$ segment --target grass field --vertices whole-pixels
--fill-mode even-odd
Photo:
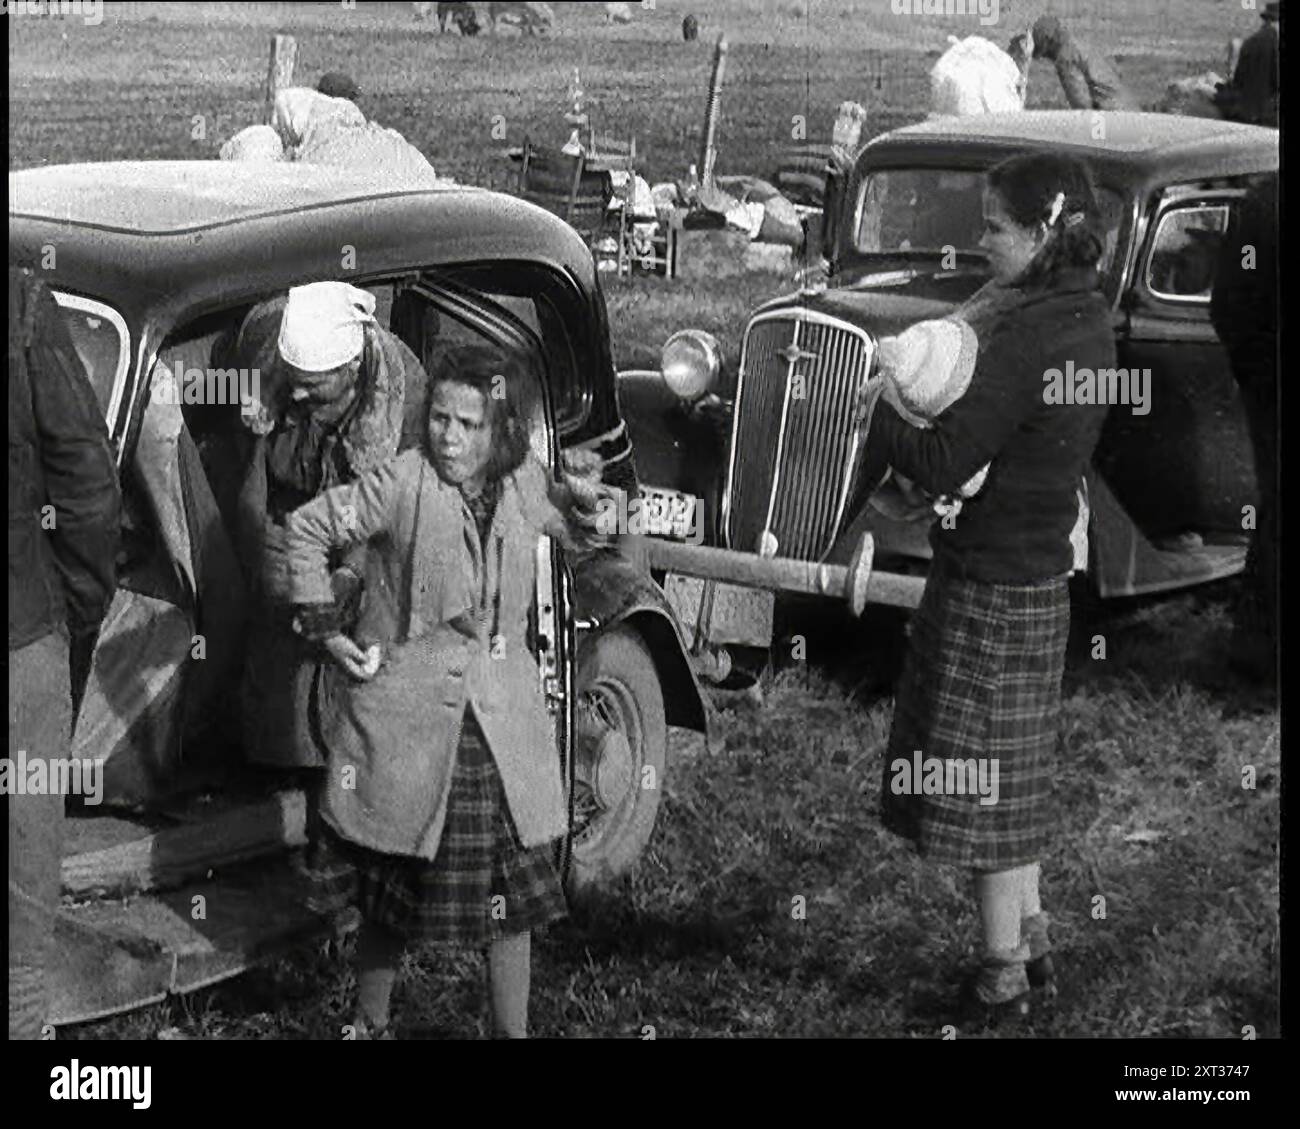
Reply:
[[[239,4],[185,5],[108,5],[100,28],[36,17],[10,18],[10,166],[116,158],[213,157],[221,141],[258,116],[269,33],[288,30],[299,37],[299,73],[309,81],[328,68],[353,72],[370,115],[405,132],[446,173],[477,183],[502,183],[503,168],[489,152],[526,136],[562,141],[566,90],[576,65],[599,127],[637,137],[651,179],[682,176],[697,147],[712,37],[724,28],[733,44],[723,105],[720,171],[765,173],[801,113],[813,138],[825,135],[840,99],[863,101],[872,134],[924,114],[927,72],[947,33],[978,34],[977,20],[893,16],[887,0],[701,3],[702,42],[683,46],[676,30],[689,4],[660,0],[626,28],[602,27],[599,6],[556,5],[560,25],[551,41],[441,38],[410,20],[403,5]],[[609,899],[553,931],[535,946],[533,1022],[538,1035],[639,1037],[647,1024],[659,1035],[849,1035],[937,1037],[958,964],[972,953],[978,929],[964,876],[922,864],[881,830],[875,806],[890,711],[888,675],[898,623],[878,615],[852,634],[812,629],[807,664],[786,663],[768,683],[764,705],[724,713],[719,753],[676,734],[660,829],[642,865]],[[1277,1035],[1279,719],[1274,705],[1221,672],[1232,584],[1166,599],[1079,610],[1078,641],[1105,634],[1109,658],[1098,662],[1079,641],[1067,674],[1057,786],[1061,832],[1044,865],[1045,900],[1057,919],[1065,986],[1055,1009],[1034,1021],[1036,1035],[1240,1037],[1243,1026]],[[68,1031],[67,1037],[335,1038],[350,1015],[354,987],[346,956],[312,946],[226,985],[133,1015]],[[1077,0],[1053,5],[1110,51],[1141,98],[1152,101],[1171,78],[1220,65],[1227,38],[1251,33],[1257,19],[1232,0]],[[770,274],[746,274],[720,285],[639,281],[608,290],[618,362],[652,364],[665,335],[685,323],[712,329],[734,357],[747,310],[787,285]],[[483,1032],[478,957],[410,953],[395,1003],[403,1036],[465,1037]],[[1003,0],[993,37],[1002,42],[1040,9],[1022,0]],[[1038,64],[1031,80],[1031,105],[1060,105],[1053,72]],[[1241,787],[1243,765],[1255,766],[1256,789]],[[806,899],[806,921],[791,917],[795,897]],[[499,114],[507,137],[491,136]]]

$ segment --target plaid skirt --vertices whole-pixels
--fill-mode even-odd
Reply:
[[[916,615],[897,693],[882,786],[882,814],[885,827],[913,841],[921,854],[933,860],[993,872],[1033,863],[1041,857],[1052,825],[1050,768],[1055,749],[1070,611],[1068,583],[1064,577],[1034,586],[1005,585],[958,578],[936,561]],[[932,758],[942,763],[942,787],[935,787]],[[932,772],[927,786],[918,782],[917,763]]]
[[[511,818],[499,773],[473,712],[466,710],[452,778],[443,835],[434,861],[381,853],[350,842],[326,826],[306,870],[311,883],[310,908],[320,914],[337,914],[355,905],[364,921],[380,925],[407,940],[483,946],[498,937],[532,930],[565,915],[568,908],[549,845],[522,848]]]

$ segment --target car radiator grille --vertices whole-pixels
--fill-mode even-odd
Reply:
[[[865,332],[819,314],[800,310],[754,320],[745,338],[734,412],[731,461],[727,485],[727,535],[730,548],[760,553],[765,530],[775,538],[775,556],[818,561],[829,552],[838,531],[858,439],[854,417],[857,394],[868,373],[874,344]]]

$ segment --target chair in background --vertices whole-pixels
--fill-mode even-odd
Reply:
[[[622,139],[590,129],[588,135],[587,163],[611,172],[616,192],[624,199],[617,237],[616,273],[618,277],[630,277],[635,266],[672,280],[677,275],[677,226],[658,219],[656,233],[647,240],[638,239],[636,224],[656,217],[638,215],[635,210],[634,179],[638,174],[639,158],[635,136]]]
[[[631,173],[635,171],[637,166],[636,136],[625,139],[616,138],[612,135],[597,133],[594,128],[589,131],[587,149],[587,163],[609,171],[625,171]]]
[[[590,168],[587,154],[573,154],[537,147],[525,138],[518,182],[518,195],[564,219],[580,234],[597,255],[596,246],[609,232],[609,204],[613,197],[613,183],[609,171]],[[620,225],[625,221],[626,205],[625,201],[618,214]]]

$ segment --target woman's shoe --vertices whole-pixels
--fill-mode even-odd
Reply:
[[[1054,960],[1049,952],[1038,957],[1032,959],[1026,963],[1026,975],[1032,989],[1039,990],[1049,996],[1056,996],[1058,991],[1055,976]]]
[[[389,1022],[381,1026],[369,1023],[359,1015],[353,1020],[354,1036],[354,1041],[390,1040],[394,1039]]]
[[[964,1026],[976,1029],[1013,1025],[1028,1019],[1030,1012],[1031,991],[1024,960],[1003,961],[987,958],[982,965],[964,980],[958,1002],[959,1022]]]
[[[1055,996],[1057,992],[1054,963],[1047,931],[1047,914],[1041,913],[1021,921],[1021,939],[1029,945],[1030,958],[1026,963],[1026,974],[1031,987],[1048,996]]]

